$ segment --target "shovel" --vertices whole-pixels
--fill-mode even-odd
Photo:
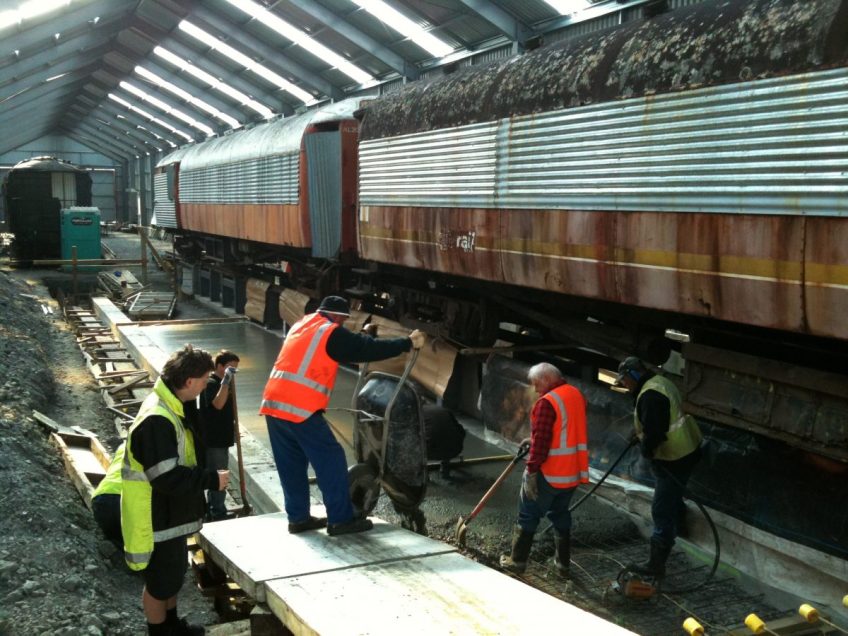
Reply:
[[[231,394],[233,405],[233,412],[234,418],[233,422],[235,439],[237,451],[237,457],[239,480],[240,494],[243,506],[241,510],[235,515],[238,517],[245,517],[250,515],[252,509],[248,502],[246,495],[246,488],[241,439],[236,392],[236,386],[234,381],[231,386]]]
[[[516,465],[522,458],[526,456],[530,448],[530,442],[525,440],[521,444],[517,453],[467,517],[460,517],[457,523],[455,534],[457,544],[461,546],[465,546],[467,530],[467,526],[482,510],[486,504],[512,471]]]

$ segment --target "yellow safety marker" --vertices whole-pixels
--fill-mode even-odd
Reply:
[[[766,624],[756,614],[752,613],[745,618],[744,622],[747,628],[754,634],[770,634],[777,636],[775,632],[767,628]]]
[[[844,606],[848,607],[848,594],[843,597],[842,602]]]
[[[821,616],[816,608],[806,603],[799,607],[799,613],[807,622],[812,623],[822,622],[837,631],[844,634],[848,634],[848,631],[844,630]]]
[[[683,626],[684,630],[691,636],[704,636],[704,629],[702,625],[693,617],[689,617],[684,621]]]

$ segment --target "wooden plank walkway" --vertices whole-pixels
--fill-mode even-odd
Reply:
[[[451,546],[376,519],[373,531],[333,538],[323,530],[289,535],[284,512],[207,524],[200,532],[199,543],[209,559],[224,570],[249,595],[268,606],[289,630],[298,635],[409,634],[537,634],[552,630],[562,633],[620,636],[633,633],[463,556]]]

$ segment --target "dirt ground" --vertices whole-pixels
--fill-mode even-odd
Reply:
[[[81,352],[46,287],[30,273],[1,268],[0,273],[0,358],[4,365],[0,377],[0,476],[5,486],[0,493],[0,635],[123,635],[147,633],[140,600],[143,582],[122,567],[122,558],[110,542],[103,540],[91,514],[67,476],[58,452],[49,442],[46,430],[32,417],[35,409],[66,426],[78,425],[95,433],[111,452],[120,442],[114,424],[84,363]],[[179,614],[187,614],[192,621],[209,624],[217,619],[210,602],[200,594],[188,578],[179,599]],[[52,307],[53,314],[46,314],[42,307]]]

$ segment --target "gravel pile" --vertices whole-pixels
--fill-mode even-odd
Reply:
[[[34,408],[66,426],[78,425],[95,433],[110,451],[120,442],[95,383],[85,367],[73,334],[59,315],[59,308],[42,285],[25,281],[21,272],[0,271],[0,484],[0,629],[0,635],[92,635],[146,634],[145,620],[141,608],[142,579],[128,572],[114,546],[103,538],[91,515],[66,474],[59,452],[50,443],[44,428],[31,416]],[[188,614],[192,621],[207,624],[217,621],[209,601],[201,596],[189,579],[180,596],[180,614]],[[45,314],[42,306],[52,305],[54,315]]]

